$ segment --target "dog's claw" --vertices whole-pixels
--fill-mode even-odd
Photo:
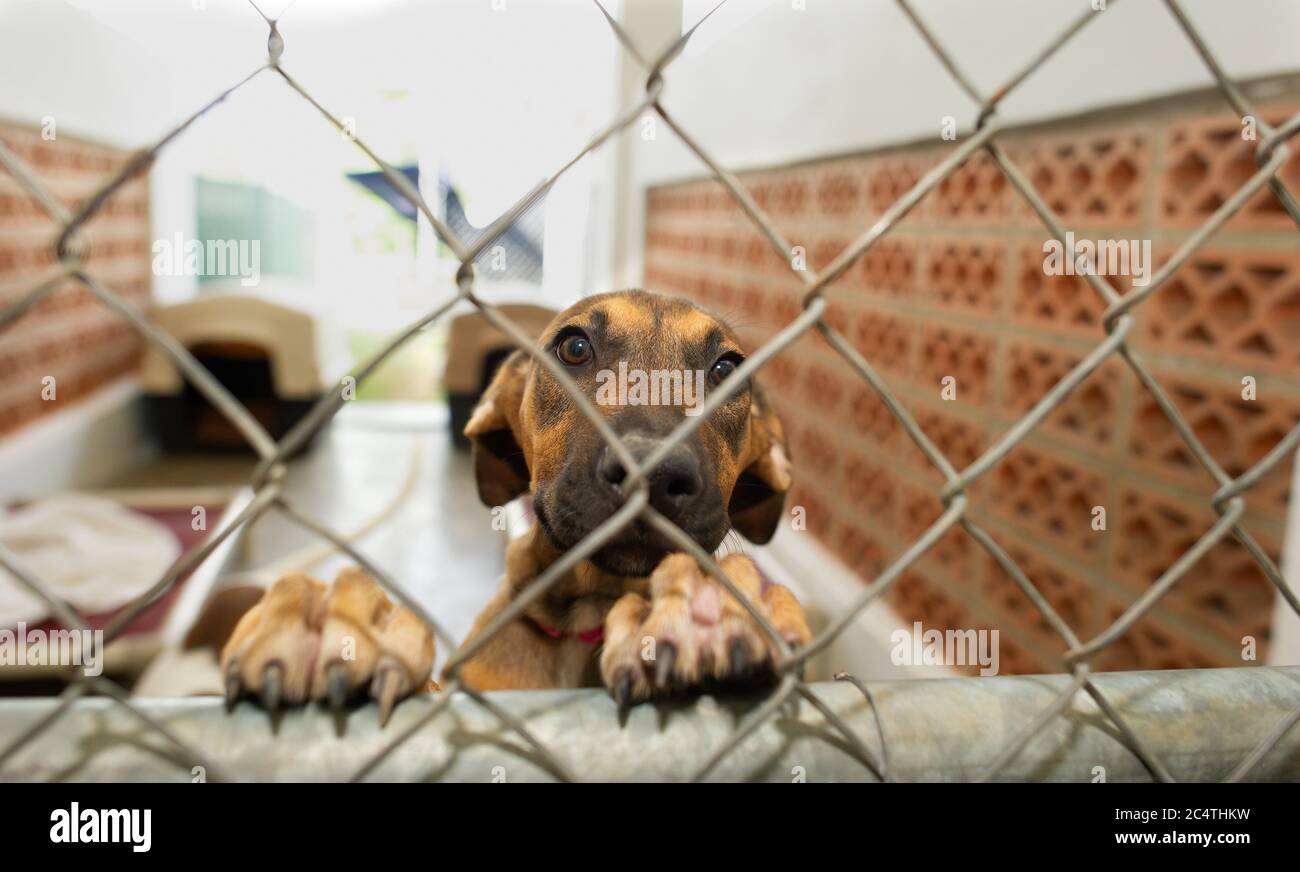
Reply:
[[[677,652],[675,645],[665,642],[659,645],[656,651],[656,683],[661,687],[666,687],[670,679]]]
[[[283,667],[279,662],[272,662],[265,667],[263,677],[262,699],[264,708],[269,712],[273,714],[279,711],[282,699],[282,689]]]
[[[400,689],[401,679],[397,669],[390,667],[383,667],[376,673],[371,686],[371,694],[378,706],[378,720],[381,728],[386,725],[396,704]]]
[[[342,664],[335,664],[327,669],[327,697],[330,708],[335,711],[341,711],[346,704],[349,690],[348,683],[348,671],[346,666]]]
[[[743,640],[738,638],[733,640],[730,646],[730,662],[731,660],[730,672],[732,677],[739,677],[743,675],[747,669],[749,664],[748,650]]]
[[[630,671],[624,670],[619,675],[613,689],[613,696],[620,716],[626,713],[630,705],[632,689],[632,676]]]
[[[232,712],[242,693],[242,683],[237,672],[232,669],[226,677],[225,696],[225,707],[227,712]]]

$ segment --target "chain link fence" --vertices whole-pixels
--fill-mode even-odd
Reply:
[[[285,497],[286,459],[329,421],[345,402],[343,389],[327,393],[278,443],[191,353],[84,268],[88,250],[81,229],[127,180],[148,169],[156,156],[196,121],[258,75],[277,75],[342,133],[348,129],[280,63],[285,46],[275,21],[257,9],[269,27],[267,62],[135,157],[72,214],[1,144],[0,162],[58,224],[55,266],[0,314],[0,332],[68,280],[77,282],[151,341],[240,432],[261,459],[252,477],[253,498],[185,555],[155,584],[104,627],[105,645],[239,529],[273,510],[335,545],[368,571],[391,595],[418,615],[453,654],[445,669],[449,680],[434,704],[416,721],[392,737],[353,777],[360,780],[461,695],[470,698],[529,744],[556,779],[579,779],[517,716],[467,681],[460,670],[472,656],[577,564],[638,518],[651,525],[692,556],[745,607],[778,649],[776,686],[697,767],[692,780],[702,780],[789,699],[798,696],[814,707],[880,780],[894,780],[887,766],[802,677],[802,664],[826,647],[948,531],[959,525],[995,559],[1067,644],[1062,666],[1070,679],[1053,702],[1020,729],[981,775],[992,780],[1081,693],[1087,693],[1156,781],[1173,781],[1169,771],[1099,688],[1089,661],[1129,631],[1215,543],[1232,535],[1247,549],[1290,607],[1300,616],[1300,604],[1265,551],[1240,524],[1245,492],[1300,445],[1300,423],[1244,474],[1232,479],[1209,453],[1157,381],[1126,343],[1138,310],[1220,226],[1266,185],[1300,228],[1300,206],[1277,175],[1289,153],[1285,142],[1300,130],[1300,113],[1276,127],[1266,124],[1226,73],[1176,0],[1164,0],[1169,12],[1207,67],[1231,108],[1258,121],[1257,172],[1185,241],[1145,286],[1121,295],[1093,268],[1079,270],[1105,305],[1103,340],[969,467],[958,471],[933,443],[867,360],[825,320],[827,288],[977,150],[985,150],[1055,238],[1065,241],[1066,228],[997,143],[999,104],[1104,10],[1088,8],[989,96],[977,90],[907,0],[896,1],[942,65],[978,108],[974,130],[821,271],[795,270],[803,282],[802,311],[709,396],[700,415],[687,418],[651,455],[638,464],[571,378],[516,323],[476,295],[473,262],[572,166],[647,113],[656,113],[703,162],[782,257],[794,265],[794,251],[745,189],[663,106],[666,70],[715,8],[658,57],[646,58],[607,10],[595,1],[621,45],[647,72],[644,97],[608,124],[573,157],[504,212],[470,244],[462,240],[431,210],[418,189],[359,139],[352,140],[425,218],[460,263],[454,295],[401,331],[351,374],[358,384],[410,340],[462,302],[472,305],[565,388],[627,470],[621,508],[543,573],[471,643],[456,651],[456,640],[381,567]],[[818,330],[857,375],[867,382],[946,481],[937,496],[944,508],[942,515],[807,646],[794,651],[697,542],[649,506],[646,475],[777,354],[810,330]],[[1114,355],[1124,360],[1156,401],[1194,456],[1220,486],[1210,501],[1219,518],[1114,623],[1093,639],[1081,640],[998,543],[967,515],[967,488],[995,465],[1093,371]],[[81,675],[66,688],[55,706],[0,752],[0,769],[88,693],[105,694],[220,780],[223,769],[130,699],[125,689],[104,677]],[[64,628],[82,630],[88,622],[1,546],[0,565],[43,601]],[[1243,780],[1300,719],[1299,708],[1281,720],[1227,778]],[[882,753],[885,730],[877,719]]]

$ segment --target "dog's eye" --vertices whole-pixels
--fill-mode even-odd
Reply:
[[[580,366],[590,361],[592,354],[591,342],[583,334],[573,334],[561,339],[556,348],[556,352],[559,359],[568,366]]]
[[[722,357],[713,366],[709,374],[709,380],[711,384],[716,385],[729,376],[737,369],[737,361],[731,357]]]

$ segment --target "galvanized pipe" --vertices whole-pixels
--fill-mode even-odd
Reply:
[[[1176,780],[1209,781],[1227,777],[1300,703],[1300,666],[1097,674],[1093,680]],[[654,781],[687,779],[731,734],[738,723],[764,697],[701,698],[693,701],[634,708],[622,726],[610,697],[597,689],[492,693],[491,700],[522,722],[579,780]],[[318,706],[287,712],[274,724],[264,712],[245,702],[228,716],[217,698],[135,699],[134,704],[192,747],[201,748],[226,777],[254,781],[345,781],[399,732],[417,720],[438,700],[433,696],[402,703],[385,729],[378,729],[372,705],[338,718]],[[1050,704],[1071,679],[1063,675],[868,682],[885,738],[887,774],[900,781],[967,781],[978,777],[1020,728]],[[113,781],[195,780],[198,763],[110,699],[82,698],[4,766],[0,780]],[[368,773],[369,780],[548,781],[555,778],[517,734],[471,699],[458,693],[438,715]],[[853,746],[808,702],[795,695],[710,771],[711,781],[876,781],[876,775],[853,753]],[[1002,780],[1149,781],[1151,776],[1087,693],[1080,692],[1061,717],[1054,719],[997,776]],[[809,686],[873,754],[881,757],[880,732],[865,696],[847,681]],[[1290,730],[1250,773],[1252,779],[1300,781],[1300,729]],[[26,699],[0,702],[0,747],[16,738],[50,711],[56,701]]]

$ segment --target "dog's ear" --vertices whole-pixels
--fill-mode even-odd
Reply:
[[[463,433],[473,441],[473,458],[478,493],[483,503],[492,507],[503,505],[529,490],[530,474],[524,454],[516,435],[523,396],[529,368],[529,357],[522,351],[516,350],[503,361],[489,386],[476,407]]]
[[[788,449],[780,420],[757,383],[751,383],[750,444],[746,455],[749,459],[748,465],[743,469],[733,489],[728,508],[732,526],[747,539],[757,544],[765,544],[772,538],[783,515],[785,495],[792,482]]]

